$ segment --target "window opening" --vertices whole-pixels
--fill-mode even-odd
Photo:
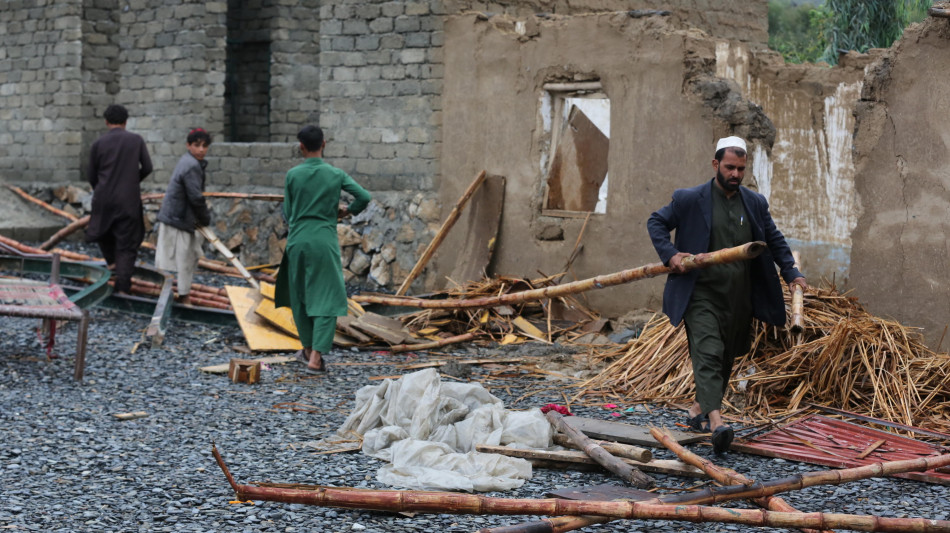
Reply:
[[[541,168],[545,175],[545,193],[542,214],[553,216],[584,216],[588,213],[606,213],[608,197],[608,162],[610,127],[610,102],[602,90],[599,81],[571,84],[547,84],[542,99],[542,114],[547,145],[542,155]]]
[[[267,20],[260,4],[247,4],[234,0],[229,0],[228,5],[228,31],[226,55],[225,100],[224,121],[226,140],[232,142],[270,142],[270,80],[271,47]]]

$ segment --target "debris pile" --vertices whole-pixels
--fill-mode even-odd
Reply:
[[[858,303],[857,298],[841,294],[832,287],[812,290],[805,296],[804,329],[801,342],[783,329],[756,322],[752,347],[748,355],[737,360],[727,400],[731,408],[752,420],[780,417],[812,404],[831,406],[865,415],[944,432],[950,431],[950,355],[933,351],[926,346],[917,331],[893,321],[871,315]],[[581,384],[579,395],[605,395],[631,401],[642,399],[676,405],[690,403],[694,394],[685,328],[671,326],[666,317],[658,315],[648,325],[641,336],[624,346],[595,350],[591,356],[610,364],[601,374]],[[790,295],[786,292],[786,304],[790,306]]]

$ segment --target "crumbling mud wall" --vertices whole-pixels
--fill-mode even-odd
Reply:
[[[497,274],[536,277],[542,272],[553,275],[563,269],[585,220],[584,216],[553,216],[543,211],[546,154],[550,148],[543,134],[550,117],[544,113],[549,84],[598,83],[609,101],[610,134],[608,191],[605,214],[593,213],[585,226],[582,251],[572,265],[571,275],[584,278],[658,261],[645,228],[650,213],[668,202],[675,188],[693,186],[712,178],[711,164],[716,138],[734,133],[750,138],[753,159],[767,156],[775,131],[758,106],[741,97],[736,83],[715,77],[715,42],[700,31],[679,29],[665,16],[637,18],[621,12],[526,18],[477,14],[450,17],[446,23],[444,108],[450,111],[443,118],[443,174],[472,177],[481,169],[507,178],[504,208],[491,271]],[[589,303],[604,314],[618,316],[635,307],[660,308],[662,278],[588,294]],[[468,180],[444,181],[440,189],[442,206],[453,206]],[[448,249],[436,254],[436,274],[446,274],[458,258]]]
[[[852,234],[852,276],[849,284],[872,313],[894,317],[906,325],[922,327],[928,343],[935,349],[942,338],[945,350],[948,340],[942,337],[950,318],[950,202],[950,86],[950,19],[932,18],[905,30],[904,36],[870,68],[856,111],[858,121],[854,137],[857,201],[863,211]]]
[[[523,17],[535,14],[572,15],[587,13],[658,10],[669,12],[673,24],[680,26],[687,25],[702,30],[713,37],[755,43],[766,43],[768,39],[768,6],[766,1],[718,1],[714,2],[689,0],[491,0],[446,0],[448,13],[461,13],[474,11]]]
[[[754,182],[747,185],[758,189],[769,200],[773,217],[793,248],[801,252],[803,270],[813,285],[824,281],[842,284],[851,276],[851,233],[861,212],[854,195],[854,170],[851,139],[855,123],[853,111],[864,83],[865,68],[876,56],[852,53],[843,56],[837,66],[785,64],[780,55],[772,51],[732,41],[718,41],[716,47],[716,75],[736,81],[746,97],[760,105],[775,127],[775,140],[770,157],[757,158],[753,172]]]

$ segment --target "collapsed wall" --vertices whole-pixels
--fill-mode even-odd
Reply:
[[[863,210],[853,231],[852,274],[848,287],[853,288],[872,313],[892,316],[909,326],[920,326],[929,344],[935,348],[942,339],[946,349],[945,329],[950,320],[950,247],[947,236],[950,232],[950,124],[950,79],[946,74],[950,68],[950,19],[931,18],[905,29],[903,37],[870,68],[855,114],[858,120],[854,136],[857,201]]]
[[[517,17],[479,13],[450,17],[446,23],[444,108],[453,110],[443,117],[443,166],[468,177],[483,169],[506,178],[505,199],[491,271],[497,274],[527,277],[561,273],[582,230],[584,248],[572,263],[571,275],[582,279],[657,261],[645,226],[650,213],[668,202],[674,189],[696,185],[712,178],[711,164],[716,138],[736,133],[750,138],[753,159],[768,156],[775,130],[759,106],[742,97],[735,82],[715,77],[716,57],[715,42],[702,32],[681,27],[667,16],[637,16],[625,12]],[[599,182],[606,208],[566,209],[551,205],[547,183],[549,165],[561,147],[557,136],[568,137],[576,130],[557,126],[558,116],[569,122],[567,106],[586,106],[585,99],[597,100],[587,114],[602,122],[599,133],[575,141],[578,165],[593,155],[606,153],[606,178]],[[584,295],[591,306],[607,315],[618,316],[637,307],[660,308],[662,278]],[[467,183],[445,180],[439,189],[443,206],[453,205]],[[444,277],[458,259],[449,249],[435,258],[435,271]]]
[[[845,283],[851,276],[851,233],[861,212],[854,195],[855,172],[852,157],[851,139],[855,123],[853,109],[864,83],[865,70],[880,51],[869,54],[848,53],[842,56],[835,67],[819,64],[786,64],[778,53],[732,41],[718,41],[716,47],[716,75],[736,81],[745,96],[760,105],[775,126],[775,141],[769,157],[758,158],[753,167],[750,185],[769,199],[773,218],[793,249],[801,253],[803,271],[814,286],[824,282]]]

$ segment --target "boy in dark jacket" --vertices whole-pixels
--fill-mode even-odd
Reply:
[[[205,182],[206,155],[212,138],[204,129],[197,128],[190,131],[186,139],[188,152],[181,157],[172,174],[158,217],[158,240],[155,260],[157,268],[177,272],[177,290],[181,303],[190,303],[190,288],[198,260],[202,255],[202,236],[195,231],[196,227],[210,225],[210,213],[204,196]]]

